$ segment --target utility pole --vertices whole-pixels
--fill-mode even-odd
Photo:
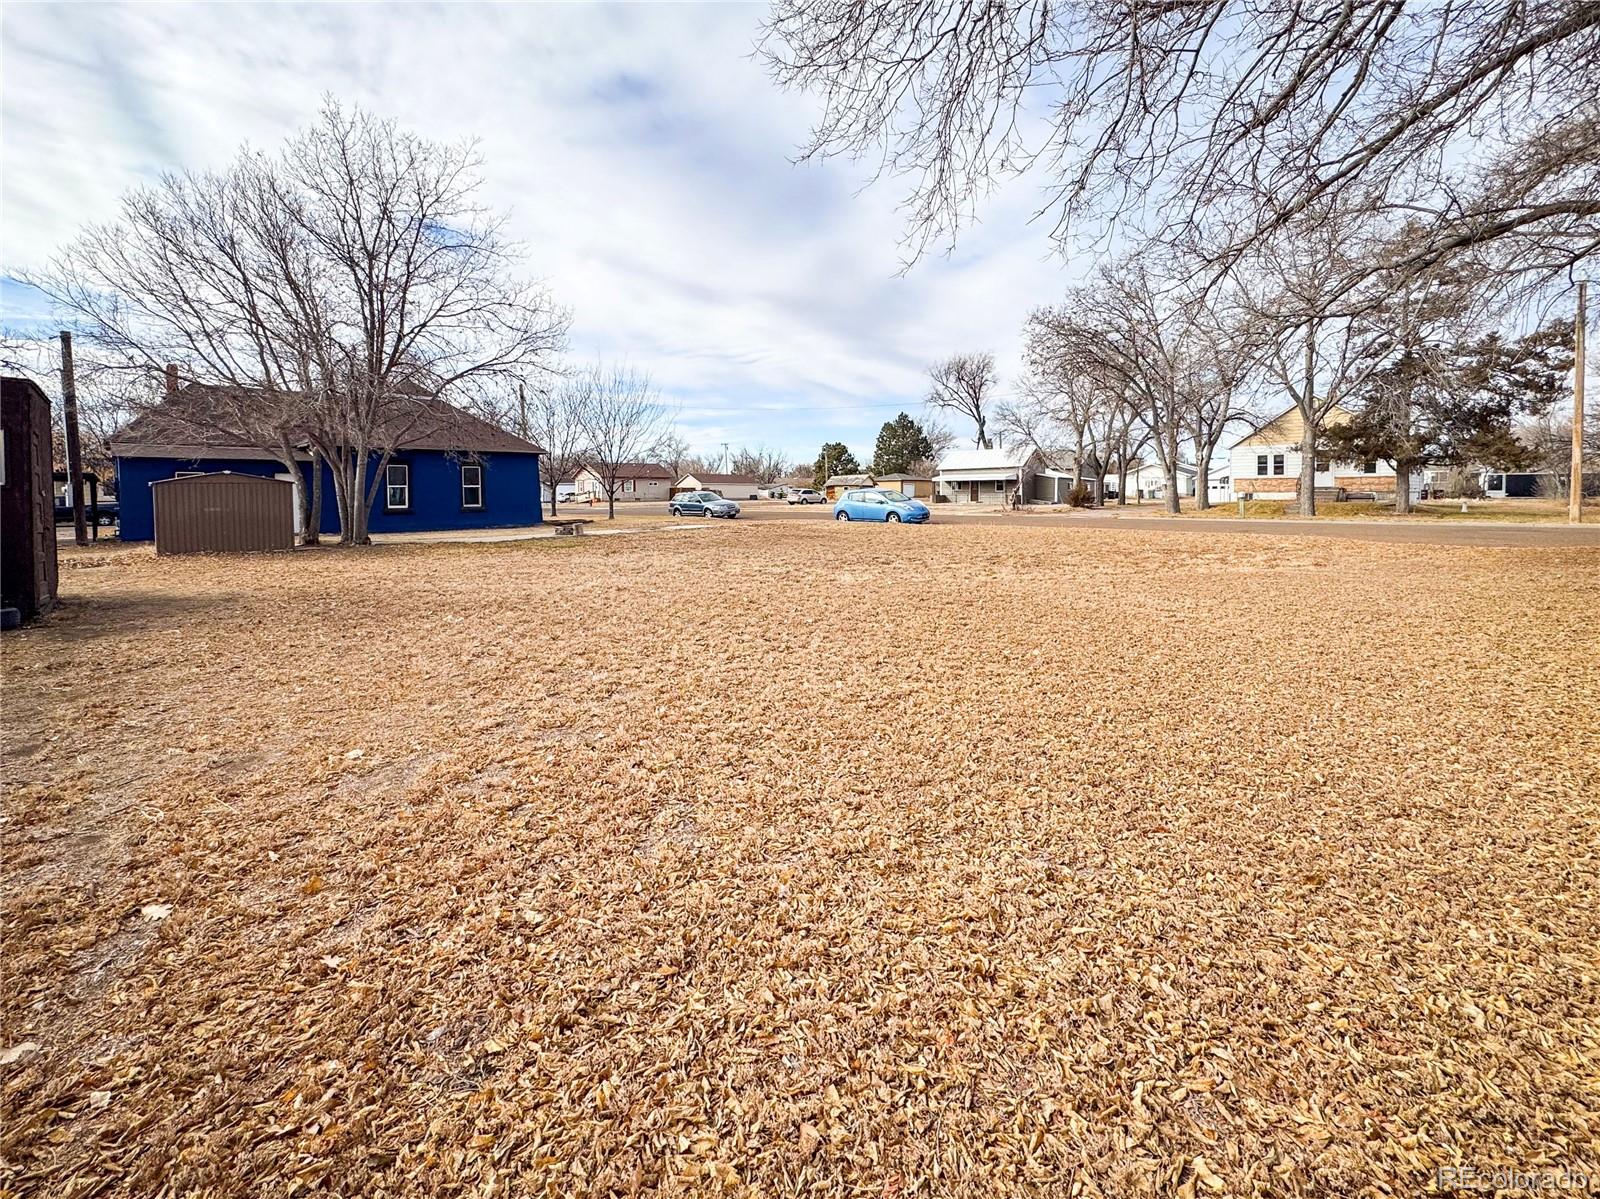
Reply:
[[[722,467],[723,472],[726,473],[729,469],[729,443],[721,443],[723,451]]]
[[[60,331],[61,357],[61,379],[63,402],[69,496],[73,512],[75,536],[77,546],[88,546],[88,540],[82,486],[82,465],[71,335],[69,331]]]
[[[1574,404],[1569,492],[1569,523],[1580,523],[1582,518],[1583,486],[1583,428],[1585,412],[1585,338],[1587,281],[1578,281],[1578,286],[1574,341],[1575,364],[1574,371]]]

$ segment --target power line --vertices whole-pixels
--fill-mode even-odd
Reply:
[[[699,413],[734,415],[749,413],[796,413],[845,412],[862,410],[891,408],[909,411],[922,406],[917,402],[896,401],[892,402],[868,402],[857,404],[817,406],[787,405],[751,405],[739,407],[709,407],[686,404],[683,409],[684,416]]]

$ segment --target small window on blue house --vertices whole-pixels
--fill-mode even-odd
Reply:
[[[461,468],[461,506],[465,509],[481,509],[483,505],[483,469],[480,463],[462,463]]]
[[[391,463],[386,468],[385,507],[386,511],[408,511],[410,507],[409,498],[409,465],[401,463]]]

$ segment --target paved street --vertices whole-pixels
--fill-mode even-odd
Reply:
[[[946,504],[935,505],[933,520],[937,523],[990,523],[1013,526],[1064,526],[1181,533],[1220,532],[1270,536],[1306,536],[1416,544],[1485,546],[1600,546],[1600,522],[1574,527],[1563,524],[1518,524],[1485,520],[1478,522],[1434,520],[1324,520],[1169,517],[1158,514],[1154,505],[1134,509],[1068,510],[1029,513],[973,512]],[[740,501],[743,520],[831,520],[831,505],[792,506],[780,501]],[[665,503],[627,504],[626,513],[665,515]],[[592,515],[586,507],[573,505],[565,508],[562,515]],[[603,509],[593,510],[603,521]]]

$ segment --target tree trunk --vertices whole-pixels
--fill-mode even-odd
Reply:
[[[348,469],[348,452],[341,448],[335,457],[329,457],[330,473],[333,482],[335,503],[339,529],[339,544],[349,544],[351,526]]]
[[[1169,455],[1167,462],[1164,466],[1165,484],[1165,509],[1168,514],[1178,515],[1181,510],[1178,486],[1178,477],[1176,455]]]
[[[1317,429],[1315,389],[1315,338],[1313,329],[1308,329],[1305,351],[1303,389],[1298,401],[1302,418],[1301,459],[1299,477],[1300,493],[1300,514],[1308,517],[1316,515],[1315,484],[1315,472]]]
[[[386,468],[391,456],[388,450],[379,456],[373,471],[371,484],[367,483],[367,470],[371,462],[371,452],[362,441],[357,448],[354,467],[356,482],[357,509],[353,523],[357,531],[358,538],[353,544],[367,546],[371,544],[370,529],[370,513],[382,489],[386,489]]]
[[[611,480],[607,486],[607,515],[609,521],[615,518],[615,504],[616,480]]]
[[[1412,464],[1409,460],[1397,458],[1393,465],[1396,473],[1395,486],[1395,511],[1397,515],[1411,514],[1412,510],[1409,482]],[[1408,382],[1400,391],[1397,418],[1397,426],[1403,445],[1411,440],[1410,418],[1411,414],[1410,387]]]
[[[1315,492],[1316,439],[1316,429],[1308,413],[1303,412],[1304,421],[1301,442],[1301,461],[1299,475],[1300,499],[1300,514],[1306,516],[1316,515]]]
[[[278,450],[278,462],[290,476],[292,491],[292,501],[301,526],[302,544],[315,544],[310,517],[311,501],[306,479],[295,456],[293,448],[286,438],[281,438]]]
[[[1118,475],[1118,489],[1117,506],[1121,507],[1126,505],[1126,486],[1127,472],[1125,462],[1119,462]]]
[[[1209,466],[1208,455],[1197,455],[1196,472],[1196,510],[1203,511],[1210,509],[1212,505],[1209,500]]]

